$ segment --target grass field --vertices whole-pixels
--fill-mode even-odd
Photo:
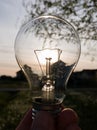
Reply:
[[[22,118],[25,113],[32,105],[31,100],[29,94],[29,90],[25,90],[21,91],[17,90],[18,91],[0,91],[0,130],[14,130]],[[83,130],[97,130],[97,90],[89,89],[80,89],[80,91],[78,90],[73,90],[69,91],[64,101],[64,103],[65,107],[69,107],[73,109],[78,113],[79,117],[79,124],[82,129]],[[8,86],[2,84],[2,87],[8,88],[12,87],[13,88],[19,88],[18,86],[20,85],[21,87],[23,86],[21,82],[21,85],[19,84],[18,83],[16,84],[13,83],[11,87],[10,83]],[[27,85],[24,82],[25,86]]]

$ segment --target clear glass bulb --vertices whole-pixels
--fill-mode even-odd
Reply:
[[[24,73],[28,81],[31,90],[33,102],[37,105],[38,104],[47,105],[49,106],[55,104],[60,104],[64,101],[65,93],[67,82],[69,78],[77,63],[80,56],[80,53],[81,49],[79,37],[76,31],[72,25],[68,22],[65,20],[55,16],[47,15],[49,16],[40,16],[29,21],[20,28],[20,30],[17,35],[15,42],[15,53],[16,59],[20,67]]]

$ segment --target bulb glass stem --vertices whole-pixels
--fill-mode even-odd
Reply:
[[[46,75],[47,79],[50,79],[50,63],[52,58],[46,58]]]

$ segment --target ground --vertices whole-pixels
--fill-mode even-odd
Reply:
[[[22,118],[25,113],[32,105],[31,99],[29,94],[29,90],[24,90],[26,89],[21,90],[13,91],[13,88],[12,91],[0,91],[0,130],[6,130],[4,129],[11,130],[15,129],[18,124]],[[75,89],[71,90],[67,89],[69,90],[65,99],[64,102],[65,107],[69,107],[73,109],[77,112],[78,115],[80,120],[79,119],[79,124],[82,129],[83,130],[89,130],[94,129],[92,130],[97,130],[97,89],[83,89],[79,88],[81,89]],[[15,88],[19,88],[16,86],[20,85],[18,83],[14,83],[11,85],[9,84],[8,86],[3,84],[1,84],[3,88],[10,87]],[[23,86],[25,84],[25,86],[28,85],[24,83],[23,82]],[[20,83],[21,85],[22,87],[22,83]]]

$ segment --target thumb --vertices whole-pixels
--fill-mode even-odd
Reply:
[[[64,129],[71,124],[76,123],[74,124],[78,124],[78,120],[79,120],[77,115],[75,111],[69,108],[64,108],[66,109],[62,109],[64,110],[59,114],[57,119],[58,123],[58,127],[57,125],[58,130],[61,130],[59,129],[63,130]]]

